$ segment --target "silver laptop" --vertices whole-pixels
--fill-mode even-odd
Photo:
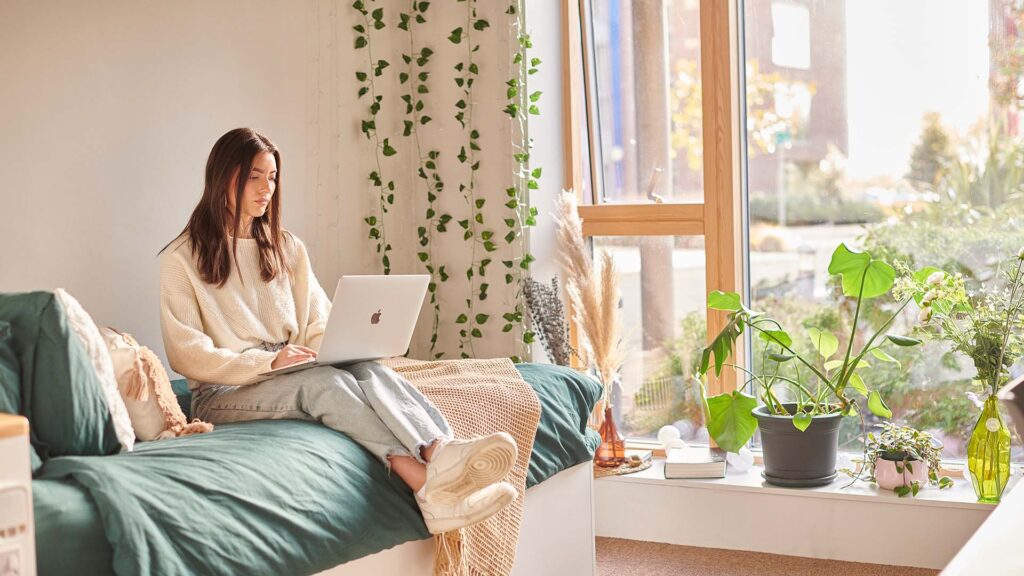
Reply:
[[[403,355],[407,352],[431,276],[422,275],[354,275],[341,277],[336,288],[326,328],[316,360],[312,360],[261,373],[262,376],[274,376],[326,365],[338,365]]]

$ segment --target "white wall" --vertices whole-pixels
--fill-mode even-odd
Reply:
[[[302,237],[313,236],[313,178],[308,167],[317,140],[308,134],[312,112],[310,82],[311,47],[306,32],[315,11],[313,2],[276,2],[269,0],[238,2],[178,1],[174,2],[6,0],[0,4],[0,156],[3,160],[0,206],[0,292],[66,287],[98,321],[134,333],[140,342],[160,351],[157,252],[180,231],[201,194],[206,156],[216,139],[229,129],[250,125],[269,135],[282,150],[282,192],[286,195],[284,225]]]
[[[530,89],[543,91],[540,121],[531,122],[530,135],[534,142],[532,156],[543,171],[539,189],[531,197],[531,204],[538,207],[539,215],[537,225],[531,231],[530,241],[532,254],[537,258],[532,270],[532,276],[542,283],[548,283],[552,277],[559,276],[560,286],[565,286],[564,278],[556,261],[557,251],[553,218],[555,196],[567,185],[564,149],[568,144],[564,135],[563,80],[566,73],[563,57],[564,26],[561,3],[548,0],[527,0],[527,26],[535,47],[530,53],[543,61],[539,70],[530,80],[534,84]],[[550,362],[539,342],[533,345],[533,361]]]
[[[0,291],[68,288],[100,322],[131,332],[143,343],[162,353],[158,314],[157,251],[180,231],[201,193],[205,159],[216,138],[229,129],[246,124],[265,132],[282,148],[282,191],[285,195],[285,226],[307,241],[319,281],[329,289],[342,273],[380,273],[363,218],[372,213],[376,197],[365,176],[374,151],[357,127],[368,103],[356,98],[355,70],[366,70],[365,51],[352,50],[354,13],[348,2],[247,0],[163,2],[108,0],[94,2],[5,0],[0,6],[0,150],[5,176],[0,195]],[[558,2],[529,0],[526,24],[543,63],[529,90],[543,90],[541,119],[530,124],[534,163],[545,171],[531,199],[541,212],[531,239],[535,276],[546,281],[556,272],[553,261],[552,197],[563,186],[561,12]],[[503,2],[477,5],[493,26],[481,39],[476,107],[483,149],[478,187],[492,198],[501,198],[512,179],[509,121],[502,111],[510,57]],[[446,208],[457,220],[468,216],[458,185],[465,171],[455,160],[463,133],[453,118],[456,93],[451,68],[461,51],[446,40],[449,29],[464,24],[464,4],[433,4],[422,42],[435,50],[428,111],[435,121],[423,135],[425,147],[441,148]],[[386,160],[385,171],[397,181],[400,206],[388,224],[394,239],[393,267],[396,273],[424,272],[415,257],[415,221],[425,207],[406,139],[401,137],[402,106],[392,85],[380,125],[389,132],[400,155]],[[455,282],[464,282],[470,255],[453,220],[452,229],[437,245]],[[465,296],[456,290],[443,301],[445,352],[457,357],[454,317]],[[377,57],[387,51],[393,67],[381,81],[394,83],[405,46],[377,45]],[[499,280],[491,282],[489,307],[509,306]],[[508,345],[490,343],[475,352],[480,356],[508,354]],[[429,334],[429,306],[425,306],[417,336],[422,344]],[[380,2],[393,15],[408,5],[402,0]],[[486,216],[499,231],[504,215],[500,209]],[[489,275],[503,275],[498,255]],[[546,358],[535,346],[535,359]]]

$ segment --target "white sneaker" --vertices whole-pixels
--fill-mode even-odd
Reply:
[[[426,500],[451,503],[461,501],[471,494],[505,478],[517,459],[517,447],[511,436],[503,431],[486,436],[467,440],[451,440],[438,447],[426,467],[426,479],[423,491]]]
[[[452,503],[445,503],[427,500],[417,495],[416,499],[429,532],[434,535],[464,528],[486,520],[509,505],[517,495],[515,488],[507,482],[498,482],[475,492],[460,501]]]

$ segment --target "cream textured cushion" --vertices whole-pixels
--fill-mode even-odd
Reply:
[[[140,345],[128,334],[106,327],[101,331],[111,359],[118,389],[125,402],[136,435],[142,442],[198,433],[207,432],[213,429],[213,425],[196,420],[189,424],[178,404],[165,369],[157,356],[149,349]]]
[[[62,288],[58,288],[53,292],[64,309],[70,326],[82,344],[102,384],[102,392],[107,404],[113,422],[116,435],[124,451],[132,451],[136,439],[126,406],[119,392],[110,356],[105,343],[94,321],[77,300]]]

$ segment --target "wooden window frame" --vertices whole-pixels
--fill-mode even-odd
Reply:
[[[592,141],[599,136],[594,109],[594,83],[591,78],[592,43],[588,23],[591,0],[563,0],[564,131],[565,139],[566,188],[577,191],[584,236],[702,236],[704,240],[707,290],[743,292],[743,225],[742,214],[739,51],[739,0],[700,0],[700,21],[704,202],[647,204],[599,204],[594,201],[601,197],[601,159],[597,157],[597,146],[584,146],[583,133]],[[735,391],[737,380],[734,370],[725,370],[720,378],[709,377],[707,384],[708,394]],[[726,323],[726,314],[708,309],[707,324],[709,339],[718,333]],[[592,188],[584,199],[585,171],[590,171]],[[741,364],[745,354],[739,349],[734,360]],[[574,325],[572,336],[574,346],[577,341]]]

